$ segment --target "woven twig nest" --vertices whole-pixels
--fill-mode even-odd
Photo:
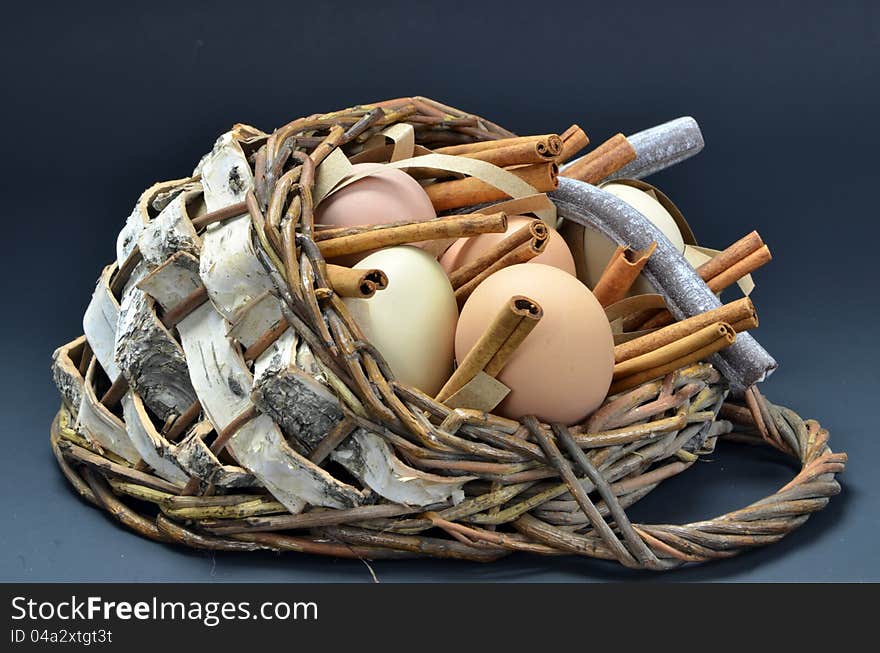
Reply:
[[[692,363],[611,396],[584,423],[567,426],[526,418],[519,422],[476,409],[452,408],[399,381],[353,321],[328,277],[313,219],[314,200],[341,178],[337,163],[389,142],[389,157],[400,143],[429,148],[512,137],[511,133],[483,119],[424,98],[406,98],[297,120],[269,134],[241,124],[221,137],[190,178],[156,184],[143,194],[119,236],[116,261],[104,269],[84,318],[84,335],[55,351],[53,373],[64,402],[51,428],[52,447],[62,471],[82,496],[140,534],[156,540],[216,550],[284,550],[363,558],[431,556],[490,561],[517,550],[543,554],[573,553],[618,561],[626,566],[659,569],[731,556],[746,548],[777,541],[840,491],[833,475],[842,470],[846,456],[829,451],[825,429],[765,400],[753,385],[772,367],[756,343],[744,337],[726,356]],[[733,513],[685,526],[632,524],[624,509],[713,449],[719,436],[769,444],[801,461],[803,470],[774,495]],[[710,310],[712,293],[679,270],[679,260],[667,257],[644,271],[660,287],[673,313]],[[566,181],[551,205],[534,205],[574,221],[589,221],[602,212],[588,184]],[[640,218],[612,205],[621,218],[599,226],[617,239]],[[644,151],[633,165],[647,173],[660,166],[647,138]],[[746,403],[726,402],[731,384]],[[519,192],[510,181],[507,196]]]

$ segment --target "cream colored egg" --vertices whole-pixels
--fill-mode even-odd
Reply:
[[[602,186],[602,190],[614,195],[634,208],[645,217],[664,234],[679,252],[684,252],[684,240],[674,218],[657,200],[647,193],[635,187],[620,183],[610,183]],[[585,264],[579,268],[583,270],[585,278],[581,279],[590,287],[594,287],[616,249],[617,245],[603,234],[585,228],[583,232]],[[641,275],[633,286],[631,294],[651,293],[655,291]]]
[[[369,299],[345,298],[344,302],[369,341],[381,352],[397,379],[434,397],[452,373],[455,330],[458,318],[458,310],[453,290],[444,270],[434,258],[422,250],[411,246],[398,246],[374,252],[359,263],[359,267],[381,269],[388,276],[388,287]]]

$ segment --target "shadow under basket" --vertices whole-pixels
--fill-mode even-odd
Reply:
[[[363,142],[398,123],[414,124],[417,143],[428,147],[510,136],[509,132],[485,120],[423,98],[409,98],[296,121],[268,135],[246,126],[236,126],[242,158],[251,169],[233,169],[229,181],[253,175],[253,186],[233,209],[207,214],[197,204],[208,174],[155,186],[141,200],[128,223],[189,227],[193,239],[176,238],[174,250],[158,248],[143,234],[122,232],[120,258],[104,271],[86,315],[86,335],[56,350],[53,371],[64,402],[51,427],[51,446],[62,472],[82,497],[146,538],[203,549],[234,551],[291,551],[360,559],[436,557],[488,562],[518,551],[544,555],[574,554],[616,561],[627,567],[661,570],[723,558],[779,540],[825,506],[840,488],[834,476],[844,468],[846,455],[831,452],[826,429],[768,401],[752,386],[741,404],[728,400],[727,383],[710,363],[698,362],[609,398],[581,425],[568,427],[527,418],[519,422],[478,411],[451,408],[394,379],[375,349],[365,342],[329,284],[311,221],[315,168],[336,149]],[[631,523],[625,509],[714,449],[718,437],[771,446],[801,462],[801,471],[776,493],[745,508],[704,521],[681,525]],[[247,232],[248,253],[276,288],[253,301],[279,312],[267,338],[237,339],[227,335],[241,326],[210,301],[199,279],[200,239],[230,218]],[[289,342],[291,331],[307,349],[315,375],[273,364],[272,354],[293,362],[302,352]],[[172,262],[179,281],[165,289],[144,282]],[[213,367],[227,394],[206,396],[198,382]],[[143,347],[122,352],[119,341],[128,336]],[[162,292],[180,301],[162,301]]]

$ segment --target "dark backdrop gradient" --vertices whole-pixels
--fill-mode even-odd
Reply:
[[[141,190],[156,180],[186,176],[217,135],[239,120],[268,130],[300,115],[401,95],[424,94],[480,114],[522,133],[546,133],[579,122],[596,144],[618,131],[629,133],[681,115],[693,115],[703,128],[707,147],[699,156],[650,179],[678,203],[704,245],[723,247],[755,227],[771,246],[775,260],[756,275],[761,328],[754,334],[782,364],[763,392],[831,429],[833,448],[850,453],[843,494],[782,543],[727,561],[664,576],[672,580],[880,580],[877,549],[878,525],[877,341],[878,151],[880,12],[874,2],[740,2],[726,10],[704,2],[350,2],[120,2],[85,10],[90,3],[16,3],[3,9],[3,202],[2,438],[0,580],[370,580],[365,564],[295,555],[217,555],[160,545],[140,539],[75,497],[51,459],[47,428],[59,401],[48,370],[52,349],[81,333],[80,320],[100,268],[113,257],[115,237]],[[739,507],[772,492],[793,474],[792,466],[764,451],[722,444],[713,456],[657,490],[631,511],[635,519],[670,522],[698,519]],[[658,578],[590,560],[517,555],[491,565],[425,561],[377,562],[372,566],[383,581],[577,581]]]

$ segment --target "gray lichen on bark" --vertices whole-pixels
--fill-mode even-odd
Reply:
[[[208,422],[201,422],[193,427],[183,441],[176,447],[175,458],[176,462],[194,478],[198,478],[205,485],[212,484],[218,487],[231,489],[253,487],[261,485],[253,475],[242,467],[221,463],[204,442],[204,438],[207,432],[213,429],[212,425]]]
[[[256,362],[252,399],[258,407],[280,425],[285,434],[301,452],[310,452],[343,417],[338,401],[332,393],[312,377],[298,369],[295,362],[298,340],[292,329],[288,329]]]
[[[154,219],[144,226],[138,237],[139,249],[145,260],[153,266],[158,266],[178,251],[183,251],[197,255],[201,246],[201,239],[197,234],[191,220],[205,212],[201,184],[193,183],[180,188]]]
[[[187,364],[182,348],[157,317],[153,300],[138,287],[131,287],[123,297],[117,326],[115,350],[115,361],[131,387],[140,394],[146,405],[162,420],[172,414],[181,415],[196,399],[196,394],[190,382]]]
[[[82,394],[83,378],[71,357],[71,352],[85,345],[85,336],[81,336],[75,340],[60,347],[53,352],[52,367],[53,380],[61,395],[71,412],[75,415],[80,406]]]

